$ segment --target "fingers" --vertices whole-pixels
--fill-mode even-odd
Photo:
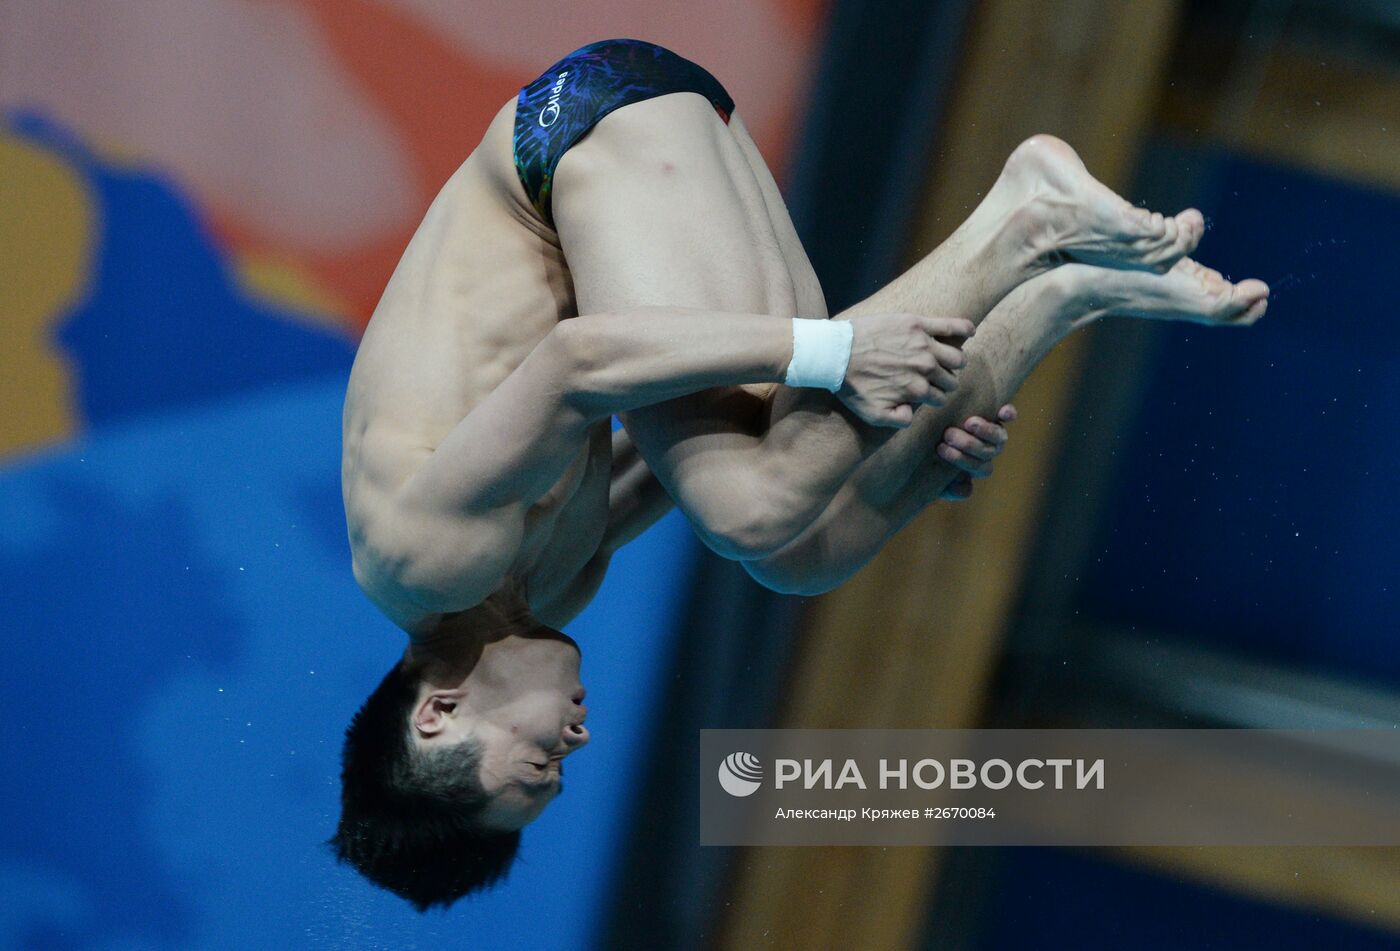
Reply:
[[[940,365],[936,365],[927,372],[925,378],[930,387],[928,395],[938,400],[934,405],[945,405],[947,395],[955,391],[958,387],[957,375],[952,371]]]
[[[989,461],[1001,452],[1008,439],[1007,429],[980,417],[971,417],[960,427],[949,427],[944,434],[944,441],[972,458]]]
[[[976,328],[972,321],[962,318],[920,316],[918,320],[921,328],[929,337],[940,337],[964,339],[974,336]]]
[[[929,386],[928,392],[916,392],[912,395],[917,401],[934,406],[946,405],[948,395],[958,388],[957,374],[966,364],[966,358],[960,349],[953,345],[930,339],[928,343],[928,351],[921,364],[923,375]],[[917,383],[916,388],[923,389]]]
[[[939,407],[946,405],[949,395],[958,388],[957,373],[966,366],[967,359],[960,346],[961,342],[975,333],[975,323],[964,318],[938,317],[903,313],[902,318],[911,322],[924,336],[909,355],[911,369],[922,377],[908,381],[904,395],[913,403]]]
[[[940,458],[973,478],[984,478],[992,474],[993,467],[991,461],[984,461],[970,456],[946,442],[939,443],[937,451]]]
[[[914,374],[907,377],[900,391],[900,395],[910,403],[939,407],[946,405],[949,394],[958,388],[956,373],[939,365],[930,358],[918,364]]]
[[[981,417],[975,416],[970,418],[960,427],[964,437],[976,437],[983,445],[991,448],[994,453],[1000,451],[1005,445],[1008,439],[1008,431],[1004,426],[989,421]]]
[[[991,462],[1000,451],[1000,446],[972,435],[965,430],[958,428],[950,428],[944,432],[943,443],[959,451],[963,456],[976,461]]]
[[[856,399],[847,403],[848,409],[864,422],[872,426],[901,429],[906,428],[913,422],[915,404],[907,402],[890,405]]]
[[[874,421],[878,424],[898,428],[906,428],[912,423],[914,407],[908,403],[895,405],[879,419]]]
[[[938,365],[954,371],[961,370],[966,366],[967,360],[966,356],[960,348],[937,340],[932,340],[929,345],[929,350]]]
[[[992,473],[992,461],[1002,450],[1008,442],[1008,432],[1004,426],[977,416],[968,418],[961,426],[950,427],[943,433],[943,440],[936,449],[939,457],[957,468],[971,478],[984,478]],[[997,415],[1002,422],[1012,422],[1016,417],[1015,407],[1009,404],[1000,408]]]

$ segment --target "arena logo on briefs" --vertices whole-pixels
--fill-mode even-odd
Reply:
[[[538,121],[541,127],[546,128],[551,126],[557,121],[561,109],[559,101],[564,83],[569,74],[569,70],[563,70],[558,76],[545,107],[541,111]]]

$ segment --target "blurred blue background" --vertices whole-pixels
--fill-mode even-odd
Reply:
[[[56,329],[56,339],[75,367],[86,430],[61,445],[28,454],[0,471],[0,590],[6,592],[7,686],[0,700],[10,730],[3,739],[0,948],[428,947],[452,939],[457,925],[440,915],[421,916],[333,863],[322,845],[339,814],[338,741],[350,715],[402,651],[402,636],[366,601],[351,578],[339,484],[340,412],[354,344],[345,336],[248,299],[232,282],[189,208],[159,176],[113,170],[38,119],[18,117],[11,128],[80,169],[101,204],[104,248],[87,297]],[[570,793],[531,829],[509,886],[473,903],[465,918],[479,946],[534,948],[547,918],[552,946],[579,945],[598,928],[606,882],[634,795],[640,750],[676,623],[678,598],[696,543],[683,521],[673,515],[624,552],[592,607],[570,629],[585,647],[584,677],[594,688],[595,747],[571,772]]]
[[[781,156],[798,103],[789,97],[816,42],[821,0],[775,0],[728,14],[739,39],[697,34],[684,18],[629,0],[549,12],[547,30],[524,37],[508,4],[407,4],[397,0],[50,4],[19,0],[0,6],[0,392],[0,586],[6,640],[0,811],[0,949],[255,948],[582,947],[602,931],[655,732],[658,692],[669,673],[698,544],[680,516],[667,517],[619,556],[592,606],[569,627],[583,648],[595,744],[570,771],[570,792],[529,830],[508,884],[446,913],[421,914],[334,863],[323,844],[339,818],[339,742],[351,715],[400,655],[406,639],[367,602],[353,581],[340,496],[340,413],[356,338],[435,191],[475,145],[491,115],[544,67],[587,41],[638,33],[712,63],[725,48],[724,72],[763,148]],[[701,2],[698,13],[715,18],[721,5]]]
[[[921,865],[864,850],[701,850],[696,842],[697,732],[706,727],[857,725],[867,709],[914,711],[900,726],[1343,726],[1400,724],[1400,428],[1391,409],[1400,397],[1400,128],[1400,10],[1371,0],[830,0],[662,5],[616,0],[572,7],[440,0],[93,0],[83,5],[11,0],[0,6],[0,521],[0,628],[5,635],[0,791],[0,949],[372,948],[603,949],[904,948],[1376,948],[1400,946],[1400,859],[1385,850],[946,850]],[[733,93],[776,175],[834,312],[869,293],[949,233],[1020,137],[1046,130],[1070,136],[1099,174],[1141,204],[1206,211],[1205,262],[1274,287],[1268,318],[1246,333],[1122,323],[1096,328],[1073,362],[1050,366],[993,478],[970,504],[917,522],[853,584],[812,605],[759,590],[739,568],[705,553],[675,513],[621,552],[594,604],[575,622],[596,742],[570,765],[570,790],[526,833],[519,863],[503,887],[424,917],[331,861],[342,729],[404,645],[352,581],[339,484],[341,403],[357,337],[427,203],[514,89],[580,43],[625,34],[659,41],[711,68]],[[927,677],[885,678],[871,658],[889,642]],[[959,606],[974,580],[982,613]]]

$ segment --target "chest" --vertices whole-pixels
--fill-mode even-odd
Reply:
[[[607,526],[608,516],[608,494],[612,463],[610,434],[606,423],[593,429],[561,477],[549,491],[532,505],[526,517],[524,540],[516,566],[517,573],[529,577],[532,601],[569,581],[597,552]]]

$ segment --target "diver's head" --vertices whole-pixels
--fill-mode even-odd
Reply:
[[[468,612],[435,637],[410,648],[356,714],[346,732],[342,773],[342,813],[338,829],[330,843],[340,861],[351,863],[370,880],[409,900],[422,911],[492,884],[505,875],[514,860],[524,826],[533,821],[562,790],[563,758],[588,742],[577,645],[565,635],[541,625],[527,615]]]

